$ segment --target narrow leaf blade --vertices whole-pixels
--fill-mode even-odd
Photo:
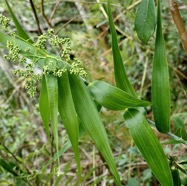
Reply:
[[[173,178],[174,186],[181,186],[181,181],[178,169],[174,169],[173,171],[172,169],[172,176]]]
[[[5,0],[6,4],[11,15],[17,30],[19,36],[23,39],[31,43],[32,45],[33,42],[24,30],[19,22],[16,17],[7,0]]]
[[[114,61],[114,71],[115,79],[117,87],[123,90],[128,93],[133,95],[136,96],[135,92],[128,79],[127,76],[123,62],[118,45],[117,36],[117,35],[114,24],[112,16],[112,13],[110,4],[110,0],[108,0],[108,12],[109,22],[112,39],[112,49]]]
[[[152,79],[152,99],[153,111],[155,122],[155,124],[157,128],[160,132],[169,132],[170,128],[170,94],[169,81],[169,77],[168,66],[166,56],[166,52],[164,39],[162,31],[161,11],[160,4],[160,0],[158,0],[157,26],[156,37],[153,68]]]
[[[52,125],[52,129],[54,137],[55,147],[56,145],[56,150],[58,153],[58,84],[57,77],[56,77],[52,75],[48,74],[47,76],[46,74],[46,84],[48,96],[50,111]]]
[[[135,29],[140,40],[145,44],[147,43],[149,39],[152,35],[154,31],[156,23],[156,19],[155,8],[154,0],[142,0],[138,7],[137,14],[136,12],[135,25]]]
[[[40,94],[39,103],[39,108],[41,117],[44,125],[45,131],[48,137],[49,140],[50,138],[49,122],[50,120],[50,108],[47,89],[46,83],[46,79],[44,75],[43,74],[42,81],[42,86]]]
[[[107,108],[113,110],[123,110],[127,108],[146,106],[150,105],[150,103],[146,101],[141,100],[125,92],[120,89],[102,81],[96,80],[89,84],[89,89],[95,101]]]
[[[74,105],[72,96],[69,83],[68,74],[67,72],[64,72],[62,76],[58,78],[58,82],[59,98],[59,104],[58,106],[60,115],[67,132],[69,137],[74,151],[75,157],[77,164],[78,168],[79,176],[81,176],[80,156],[79,153],[78,144],[79,128],[79,124],[77,116]]]
[[[104,127],[98,114],[97,109],[86,86],[79,77],[72,74],[69,77],[72,94],[76,111],[81,122],[85,129],[89,134],[94,142],[97,148],[100,152],[108,165],[112,174],[113,174],[119,186],[121,184],[119,176],[114,160],[112,156],[112,151],[111,151],[107,135]]]
[[[168,161],[167,160],[161,145],[158,139],[145,118],[143,114],[139,111],[135,109],[130,109],[124,113],[124,118],[126,123],[129,128],[130,132],[135,143],[145,159],[155,176],[158,179],[162,186],[172,186],[173,184],[172,177]]]
[[[20,52],[23,56],[28,58],[31,59],[35,58],[34,55],[37,56],[42,59],[47,57],[47,52],[43,50],[37,48],[33,45],[32,44],[20,39],[18,39],[12,36],[6,34],[2,32],[0,32],[0,42],[5,48],[7,45],[7,41],[13,42],[13,43],[19,47],[20,51]],[[25,52],[25,49],[29,49],[29,51]]]

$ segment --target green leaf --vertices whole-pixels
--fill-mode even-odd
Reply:
[[[181,179],[180,178],[178,169],[174,169],[173,171],[172,169],[172,174],[174,185],[175,186],[181,186]]]
[[[150,105],[150,103],[146,101],[141,100],[125,92],[120,89],[102,81],[96,80],[89,84],[89,89],[95,101],[107,108],[113,110],[123,110],[127,108],[133,107],[146,106]]]
[[[0,32],[0,42],[6,49],[7,45],[7,41],[13,42],[16,46],[18,46],[20,50],[20,54],[21,54],[25,57],[29,59],[34,60],[38,63],[36,64],[42,68],[45,63],[46,65],[46,60],[54,60],[58,62],[60,62],[56,64],[61,68],[65,67],[70,70],[71,66],[59,57],[56,55],[52,54],[46,50],[35,47],[33,44],[29,43],[26,41],[19,39],[16,38],[12,36],[10,36],[2,32]],[[29,51],[24,51],[27,49],[29,49]]]
[[[140,40],[145,44],[147,43],[149,39],[152,35],[154,31],[156,23],[156,19],[155,8],[154,0],[142,0],[138,7],[138,10],[136,14],[135,23],[135,29]]]
[[[72,74],[69,77],[72,94],[76,111],[81,122],[85,129],[89,134],[94,142],[97,148],[100,152],[105,160],[109,167],[111,172],[115,178],[119,186],[120,185],[121,185],[120,179],[114,160],[112,156],[112,151],[111,151],[107,135],[104,127],[99,116],[97,109],[88,90],[86,86],[79,77]]]
[[[7,42],[7,41],[11,41],[12,42],[16,44],[14,45],[17,45],[21,51],[20,51],[24,56],[29,58],[30,59],[36,58],[36,56],[39,56],[41,58],[46,58],[48,57],[47,53],[43,50],[37,48],[33,45],[32,44],[27,42],[23,40],[18,39],[12,36],[7,35],[2,32],[0,32],[0,43],[4,45],[6,48]],[[25,52],[25,48],[26,50],[28,47],[29,51]]]
[[[134,96],[136,96],[136,94],[127,77],[125,69],[123,62],[118,45],[117,36],[117,35],[114,24],[112,16],[112,13],[110,4],[110,0],[108,0],[108,13],[110,28],[112,39],[112,49],[114,61],[114,69],[115,79],[117,87]]]
[[[81,176],[80,156],[79,153],[78,144],[79,128],[79,124],[77,116],[74,105],[72,96],[69,83],[68,74],[66,71],[59,79],[58,77],[58,83],[59,99],[59,103],[58,108],[59,106],[59,112],[64,125],[69,137],[74,151],[75,157],[77,164],[78,168],[79,176]]]
[[[24,30],[19,22],[16,17],[7,0],[5,0],[6,4],[11,15],[17,30],[19,36],[23,39],[27,41],[32,44],[33,42]]]
[[[44,75],[42,77],[42,86],[40,94],[39,103],[39,108],[41,117],[44,125],[45,131],[47,135],[49,140],[50,140],[50,132],[49,128],[50,114],[50,108],[47,89],[46,83],[46,79]]]
[[[170,95],[169,80],[168,63],[167,65],[166,52],[164,38],[162,32],[162,24],[161,15],[160,0],[158,0],[157,26],[156,37],[153,68],[152,79],[152,99],[153,111],[155,122],[155,124],[157,128],[160,132],[168,132],[170,129]]]
[[[129,129],[133,139],[135,143],[145,159],[155,176],[161,184],[163,186],[172,186],[173,184],[172,177],[168,161],[167,160],[161,145],[158,139],[147,121],[142,113],[136,109],[128,109],[124,114],[125,123],[126,123]]]
[[[52,125],[52,129],[54,137],[55,147],[56,145],[56,150],[58,153],[58,84],[57,77],[56,77],[52,75],[48,74],[47,76],[46,74],[46,84],[48,97],[50,112]]]
[[[11,165],[4,160],[0,158],[0,166],[4,168],[5,170],[9,172],[15,176],[18,176],[18,172],[17,174],[16,170],[14,170],[12,166],[9,166]]]

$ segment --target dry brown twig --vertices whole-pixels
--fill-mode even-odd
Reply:
[[[30,0],[30,4],[33,12],[34,14],[35,19],[37,24],[39,36],[40,35],[42,34],[42,30],[41,30],[38,16],[36,12],[35,6],[34,5],[33,0]]]
[[[53,26],[51,23],[51,22],[48,18],[45,13],[44,4],[44,0],[41,1],[42,14],[47,23],[50,28],[54,27]]]
[[[187,52],[187,33],[184,23],[180,14],[180,13],[176,0],[167,0],[167,1],[169,5],[172,16],[174,23],[175,24],[177,29],[182,42],[183,47],[186,52]]]

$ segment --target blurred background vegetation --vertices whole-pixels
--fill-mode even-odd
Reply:
[[[54,149],[48,144],[39,113],[38,102],[40,86],[38,84],[38,91],[36,97],[31,99],[27,94],[24,88],[25,80],[17,77],[12,74],[12,70],[18,68],[19,64],[8,62],[2,58],[6,51],[0,50],[0,165],[0,185],[78,185],[79,181],[76,177],[77,168],[74,159],[72,150],[70,149],[60,158],[61,164],[62,175],[56,175],[56,163],[54,162],[44,169],[44,165],[51,159],[54,154]],[[83,61],[85,67],[87,71],[89,80],[102,79],[114,85],[113,65],[111,49],[111,41],[105,6],[106,1],[100,0],[51,0],[33,0],[40,27],[40,32],[35,18],[34,13],[29,0],[12,0],[10,3],[16,15],[25,29],[34,40],[41,31],[45,32],[48,28],[53,27],[56,32],[62,37],[69,37],[72,42],[72,55]],[[141,43],[137,37],[134,28],[134,20],[139,0],[130,0],[126,1],[118,0],[113,0],[112,4],[113,16],[115,21],[121,51],[128,76],[140,97],[146,100],[151,100],[151,72],[153,60],[154,40],[154,35],[146,46]],[[102,108],[101,112],[101,116],[106,128],[115,159],[124,185],[132,186],[141,185],[159,185],[133,142],[123,121],[121,112],[115,112]],[[176,132],[179,127],[187,124],[187,56],[183,50],[178,34],[173,23],[167,2],[163,0],[163,27],[166,44],[170,75],[172,106],[172,115],[171,119],[172,127],[172,131]],[[85,135],[80,141],[81,160],[83,169],[83,185],[113,185],[113,180],[107,168],[103,162],[100,155],[87,135]],[[187,161],[187,148],[183,145],[166,143],[169,139],[166,135],[157,133],[157,135],[164,146],[165,151],[168,157],[172,157],[178,163]],[[59,143],[61,149],[67,140],[67,136],[63,125],[59,123]],[[187,5],[183,0],[178,0],[180,11],[186,26],[187,24]],[[3,0],[0,0],[0,13],[10,17],[5,4]],[[180,172],[183,185],[187,185],[187,178],[185,174]],[[148,117],[153,120],[151,108],[147,108]],[[11,21],[12,29],[15,29],[12,22]],[[185,165],[180,165],[184,169],[186,169]]]

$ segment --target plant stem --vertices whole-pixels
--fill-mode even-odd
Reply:
[[[34,15],[38,28],[38,32],[41,36],[42,33],[42,30],[41,30],[38,17],[36,11],[34,4],[32,0],[30,0],[30,2]]]
[[[180,143],[182,143],[187,146],[187,141],[177,136],[171,132],[167,132],[164,134],[166,134],[171,138],[176,141]],[[155,128],[156,128],[155,123],[152,121],[148,119],[147,120],[150,124],[152,126]]]

